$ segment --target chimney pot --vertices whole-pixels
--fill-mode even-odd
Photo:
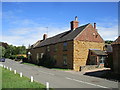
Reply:
[[[43,36],[43,40],[46,40],[47,38],[47,34],[44,34]]]
[[[78,21],[78,17],[76,15],[75,20],[76,21]]]
[[[79,25],[78,18],[76,15],[75,20],[76,21],[72,21],[70,22],[71,24],[71,30],[76,30],[74,29],[78,28],[78,23]]]
[[[96,29],[96,23],[94,23],[94,29]]]

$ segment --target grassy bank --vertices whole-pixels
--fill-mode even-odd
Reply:
[[[2,88],[42,88],[40,89],[45,88],[45,86],[37,82],[30,82],[30,78],[29,80],[28,78],[23,76],[24,77],[20,77],[19,74],[14,74],[14,73],[9,71],[9,70],[2,68]]]
[[[35,64],[23,62],[22,64],[24,64],[32,66],[42,67],[44,66],[39,66]],[[66,71],[70,71],[72,69],[68,69],[58,68],[52,68],[50,69],[59,70]],[[46,67],[45,66],[45,68],[46,68]]]

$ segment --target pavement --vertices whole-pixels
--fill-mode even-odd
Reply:
[[[116,90],[115,88],[118,88],[118,82],[108,80],[100,78],[88,76],[83,74],[85,73],[81,72],[69,71],[65,71],[50,69],[42,67],[35,66],[24,64],[20,64],[22,63],[12,60],[8,59],[7,58],[5,62],[0,62],[4,65],[10,68],[12,68],[12,70],[17,70],[17,74],[18,73],[22,72],[24,76],[28,77],[29,79],[32,75],[33,76],[35,81],[39,82],[45,85],[47,81],[48,83],[49,81],[50,88],[66,88],[64,89],[71,88],[76,88],[80,89],[81,88],[85,88],[90,90],[91,87],[91,90],[95,89],[96,90],[111,90],[115,89]]]

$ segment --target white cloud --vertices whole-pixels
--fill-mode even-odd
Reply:
[[[118,36],[118,26],[116,25],[108,28],[106,27],[98,27],[98,31],[105,41],[106,40],[115,40]]]
[[[8,35],[3,35],[2,37],[4,42],[8,42],[9,44],[18,45],[16,46],[22,45],[29,46],[27,45],[32,44],[39,40],[41,40],[43,38],[43,34],[46,33],[47,33],[47,29],[44,27],[34,27],[32,28],[19,28],[11,30],[9,31],[11,31],[11,35],[7,36]],[[115,40],[117,38],[118,34],[118,28],[117,26],[117,25],[110,28],[101,27],[97,27],[98,29],[98,31],[105,41],[106,40]],[[59,28],[55,27],[49,27],[48,30],[48,37],[50,37],[65,31],[69,29],[68,27]]]
[[[18,28],[8,30],[9,35],[3,35],[2,38],[3,40],[2,41],[10,43],[8,44],[18,45],[16,46],[21,45],[29,46],[27,45],[32,44],[39,40],[41,40],[43,38],[43,34],[46,33],[48,34],[48,37],[50,37],[63,32],[70,29],[68,28],[70,27],[57,28],[59,27],[48,27],[48,29],[44,26],[42,27],[34,27],[30,28],[32,27]],[[97,27],[98,31],[105,41],[106,40],[115,40],[117,38],[118,34],[118,27],[116,24],[115,26],[107,27],[105,27],[101,26]]]
[[[46,24],[41,25],[40,23],[35,21],[36,20],[31,20],[26,18],[27,19],[22,19],[19,17],[15,15],[13,11],[9,11],[7,12],[3,12],[3,18],[8,22],[6,23],[10,25],[14,27],[9,28],[6,33],[2,36],[2,41],[6,42],[10,44],[16,45],[19,46],[17,45],[22,45],[29,46],[27,45],[35,43],[38,39],[39,40],[43,38],[43,34],[46,33],[48,34],[48,37],[50,37],[65,31],[69,29],[69,27],[64,27],[63,25],[63,28],[54,27],[53,22],[50,22],[50,24],[47,23],[47,26]],[[118,34],[118,26],[115,24],[118,22],[115,18],[114,20],[109,18],[107,19],[100,19],[101,21],[97,23],[98,25],[98,31],[105,41],[106,40],[115,40],[117,38]],[[47,19],[42,17],[38,19],[42,19],[41,21],[45,21],[49,19]],[[45,27],[48,26],[48,29]],[[35,19],[37,20],[38,18]],[[5,31],[4,29],[3,31]],[[110,21],[111,20],[113,21]]]
[[[7,44],[12,44],[17,46],[22,45],[28,46],[29,44],[33,44],[34,43],[38,40],[41,40],[43,38],[43,34],[46,33],[47,33],[46,29],[47,30],[45,27],[35,27],[33,28],[19,28],[10,30],[11,34],[8,35],[10,36],[4,35],[2,37],[2,41],[7,42],[9,43]],[[67,27],[61,28],[53,27],[49,27],[51,28],[48,28],[48,37],[49,37],[53,36],[57,34],[65,31],[69,29]]]

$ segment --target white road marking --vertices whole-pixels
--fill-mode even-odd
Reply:
[[[39,72],[47,74],[54,76],[55,74],[50,73],[42,71],[39,71]]]
[[[103,88],[110,88],[108,87],[107,87],[99,85],[86,82],[74,79],[67,77],[64,78],[71,80],[78,82],[87,84],[100,87]]]

